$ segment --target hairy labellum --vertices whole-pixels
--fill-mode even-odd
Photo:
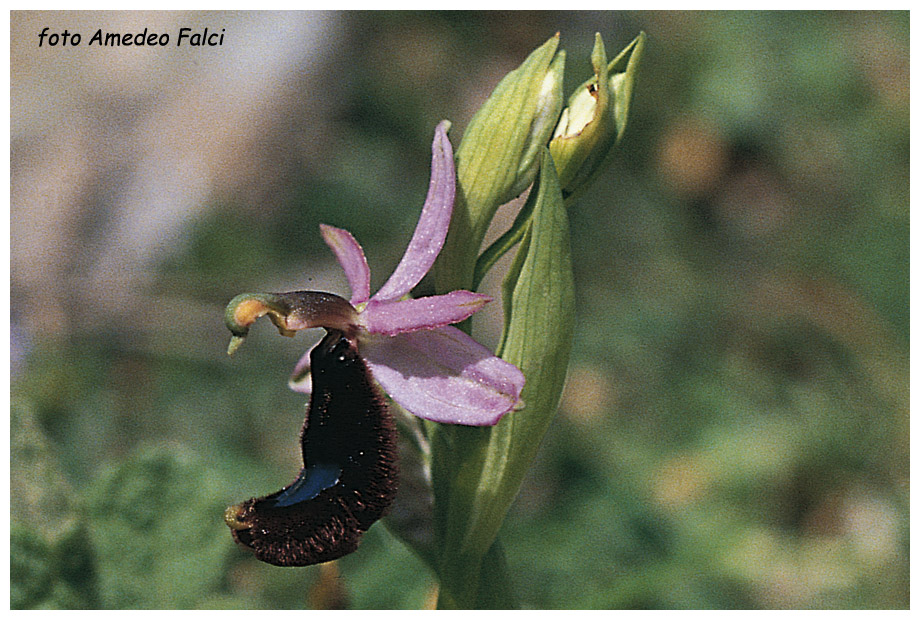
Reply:
[[[312,394],[301,436],[304,466],[295,481],[283,489],[265,497],[252,499],[227,509],[225,519],[236,541],[251,550],[259,560],[279,566],[305,566],[334,560],[355,550],[363,533],[385,514],[395,498],[398,478],[396,429],[384,398],[374,383],[363,359],[341,331],[331,330],[311,352]]]

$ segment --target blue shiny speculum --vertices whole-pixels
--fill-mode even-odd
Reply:
[[[285,507],[294,505],[314,498],[322,491],[335,485],[338,481],[342,471],[340,466],[330,463],[317,463],[303,468],[295,481],[281,492],[274,500],[275,507]]]

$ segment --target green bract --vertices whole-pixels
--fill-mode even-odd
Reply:
[[[539,182],[529,197],[533,214],[513,264],[503,283],[505,328],[498,354],[519,367],[528,378],[521,396],[525,405],[490,429],[439,427],[434,437],[433,464],[437,522],[441,524],[441,578],[445,606],[484,606],[495,579],[477,581],[481,560],[495,542],[498,530],[553,416],[564,383],[574,324],[574,288],[569,243],[568,221],[557,176],[548,151],[544,148]]]
[[[645,40],[645,34],[641,33],[608,65],[601,36],[596,36],[592,60],[596,75],[576,89],[569,101],[570,105],[563,111],[550,146],[563,188],[563,196],[568,204],[575,198],[579,189],[586,187],[595,174],[601,170],[603,161],[622,136],[625,130],[634,83]],[[476,289],[489,269],[512,247],[519,242],[532,214],[532,203],[528,202],[518,214],[511,228],[490,245],[476,260],[471,287]],[[597,89],[597,83],[607,83],[608,89]],[[563,56],[564,52],[560,52],[556,60]]]

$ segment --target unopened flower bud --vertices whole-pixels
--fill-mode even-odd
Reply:
[[[556,52],[560,39],[558,33],[538,48],[516,69],[504,77],[468,125],[456,154],[457,188],[457,203],[446,244],[437,271],[437,288],[442,291],[468,287],[472,281],[475,260],[484,236],[498,207],[522,192],[533,180],[540,150],[550,137],[561,107],[561,87],[564,58]]]
[[[565,52],[561,50],[554,58],[544,78],[538,98],[536,110],[522,156],[518,165],[517,180],[508,192],[508,200],[519,195],[533,183],[539,164],[542,151],[553,134],[562,109],[563,97],[562,87],[564,74]]]
[[[550,150],[557,168],[564,196],[569,197],[588,183],[593,177],[614,145],[618,142],[625,129],[632,89],[645,41],[645,33],[641,34],[608,65],[602,37],[597,33],[591,58],[594,71],[594,76],[578,87],[568,100],[568,107],[564,109],[550,144]]]

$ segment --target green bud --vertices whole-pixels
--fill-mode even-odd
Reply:
[[[526,148],[519,162],[516,182],[508,192],[507,200],[502,200],[500,204],[519,195],[532,184],[537,172],[542,152],[554,131],[562,109],[563,97],[562,87],[564,74],[565,52],[561,50],[553,60],[543,82],[538,98],[535,115],[525,144]]]
[[[561,108],[564,55],[555,53],[560,39],[557,34],[537,49],[516,69],[505,76],[470,122],[456,151],[457,195],[447,240],[438,262],[436,273],[438,289],[444,291],[470,287],[477,253],[491,221],[498,207],[518,195],[532,182],[538,167],[540,149],[550,138]]]
[[[550,151],[557,167],[564,197],[568,198],[587,184],[599,170],[609,152],[617,143],[625,130],[633,88],[646,37],[645,33],[641,33],[608,65],[604,45],[600,34],[596,34],[595,43],[591,58],[594,76],[577,88],[568,100],[568,106],[563,112],[550,143]]]

